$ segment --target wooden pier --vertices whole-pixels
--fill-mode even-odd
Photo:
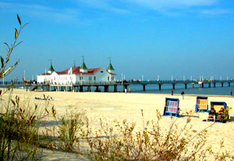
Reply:
[[[234,80],[201,80],[203,81],[197,80],[185,80],[187,81],[181,80],[176,80],[170,81],[172,80],[167,80],[137,81],[129,81],[123,80],[125,81],[105,82],[82,82],[74,84],[58,84],[42,83],[30,82],[26,83],[20,82],[15,82],[14,87],[15,88],[24,88],[27,90],[33,91],[39,89],[37,90],[50,91],[67,91],[80,92],[84,92],[84,88],[86,88],[88,92],[90,91],[91,93],[91,87],[95,88],[94,92],[100,92],[100,87],[103,87],[103,91],[105,92],[109,92],[109,88],[110,86],[114,87],[113,93],[114,92],[118,92],[117,89],[118,86],[122,86],[123,91],[125,90],[123,89],[128,89],[128,86],[133,85],[142,85],[143,89],[143,91],[146,91],[146,86],[149,85],[158,85],[158,90],[161,90],[163,85],[170,84],[172,88],[170,89],[176,89],[176,85],[181,84],[183,84],[185,89],[187,89],[189,84],[190,84],[192,88],[196,85],[199,85],[200,88],[204,88],[206,84],[207,88],[216,87],[219,83],[221,87],[228,86],[230,87]],[[0,84],[0,88],[8,88],[11,84],[11,82],[1,82]]]
[[[198,87],[204,88],[206,83],[208,86],[208,88],[215,87],[216,87],[217,84],[220,84],[222,88],[223,86],[224,88],[224,84],[226,84],[230,87],[234,80],[201,80],[203,81],[199,80],[159,80],[155,81],[131,81],[130,84],[139,84],[143,86],[143,91],[146,91],[146,86],[150,84],[154,84],[158,85],[160,91],[162,89],[162,85],[169,84],[173,85],[172,86],[172,89],[175,89],[176,85],[179,84],[183,84],[185,89],[187,89],[189,84],[191,84],[192,88],[197,84],[200,86]]]

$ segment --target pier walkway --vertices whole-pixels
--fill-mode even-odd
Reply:
[[[27,90],[32,90],[32,91],[37,89],[45,91],[66,91],[83,92],[84,90],[84,86],[87,90],[85,91],[91,91],[91,87],[95,87],[95,92],[101,92],[100,87],[104,87],[104,92],[109,92],[109,88],[110,86],[114,87],[114,92],[117,92],[117,88],[118,86],[122,86],[124,91],[124,89],[128,89],[128,86],[133,85],[142,85],[143,89],[143,91],[146,91],[146,86],[149,85],[158,85],[158,89],[161,90],[163,85],[168,84],[169,84],[173,87],[170,89],[175,89],[177,84],[183,84],[185,89],[187,89],[189,84],[191,85],[191,88],[198,84],[200,88],[204,88],[206,84],[207,88],[216,87],[218,83],[221,87],[227,86],[231,87],[231,83],[234,83],[234,80],[182,80],[163,80],[135,81],[131,81],[121,80],[123,81],[107,82],[81,82],[74,84],[59,84],[43,83],[29,82],[25,83],[21,82],[15,82],[14,87],[15,88],[24,88]],[[11,84],[11,82],[0,82],[0,88],[8,88]]]
[[[183,84],[185,89],[187,89],[189,84],[191,84],[192,88],[197,84],[200,86],[198,87],[204,88],[205,86],[205,84],[207,84],[209,88],[214,87],[216,87],[217,84],[220,84],[223,88],[226,83],[229,88],[234,81],[234,80],[201,80],[203,81],[199,80],[158,80],[156,81],[131,81],[130,84],[141,84],[143,87],[143,91],[147,90],[146,89],[146,86],[150,84],[157,84],[160,90],[162,89],[162,85],[169,84],[173,85],[172,86],[172,89],[175,89],[176,85],[179,84]]]

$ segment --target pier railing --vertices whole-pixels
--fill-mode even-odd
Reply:
[[[45,86],[46,88],[51,87],[60,87],[81,88],[85,86],[89,87],[94,86],[98,88],[100,86],[104,86],[107,91],[109,86],[114,86],[116,90],[118,85],[119,86],[124,86],[124,88],[126,88],[130,85],[141,85],[143,86],[143,90],[146,90],[146,86],[150,84],[154,84],[159,86],[159,90],[161,90],[161,86],[165,84],[171,84],[173,90],[177,84],[184,84],[185,88],[187,88],[187,85],[191,83],[192,87],[196,84],[199,84],[203,89],[204,85],[204,84],[208,84],[209,89],[213,84],[213,87],[216,87],[216,83],[220,83],[222,88],[226,82],[227,83],[229,87],[234,81],[233,79],[229,80],[158,80],[138,81],[129,80],[131,81],[124,80],[116,81],[98,81],[100,82],[94,81],[83,81],[74,83],[60,84],[46,82],[40,83],[38,83],[35,81],[24,82],[20,81],[15,82],[14,87],[16,88],[23,87],[33,89],[42,88],[43,90]],[[4,82],[0,82],[0,88],[5,88],[9,87],[12,83],[12,81],[6,81]]]

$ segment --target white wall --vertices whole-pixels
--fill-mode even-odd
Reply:
[[[54,72],[50,75],[41,75],[37,76],[37,80],[39,83],[42,82],[49,82],[55,84],[73,84],[83,82],[106,82],[115,81],[115,75],[110,75],[107,71],[102,68],[93,75],[85,75],[87,74],[75,75],[72,74],[68,75],[69,74],[63,75],[59,75],[55,72]],[[111,77],[114,77],[114,80],[111,79]],[[80,78],[81,77],[84,79],[80,80]],[[94,80],[94,77],[96,77],[96,80]],[[91,81],[90,79],[91,76]],[[108,79],[109,76],[109,81]]]
[[[76,78],[75,75],[71,74],[67,75],[69,74],[64,75],[66,74],[62,75],[58,75],[56,72],[53,72],[51,76],[51,83],[56,84],[71,84],[75,83],[76,80],[74,79]]]
[[[101,68],[99,71],[98,71],[93,75],[85,75],[87,74],[83,75],[85,74],[80,75],[76,75],[76,83],[83,82],[107,82],[111,81],[111,76],[107,71]],[[84,78],[81,81],[80,77]],[[114,77],[113,75],[114,79],[113,81],[115,81],[115,75]],[[94,80],[94,77],[96,77],[96,80]],[[108,80],[108,76],[109,78],[110,80]],[[91,81],[90,79],[91,76]]]
[[[44,75],[46,76],[42,75],[38,75],[37,78],[37,82],[41,83],[44,82],[50,82],[51,77],[49,76],[51,75]]]

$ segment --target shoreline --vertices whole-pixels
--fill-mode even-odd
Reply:
[[[146,93],[134,92],[130,92],[126,93],[122,92],[73,92],[67,91],[69,92],[64,91],[66,92],[60,91],[35,91],[37,92],[41,92],[48,93],[46,92],[51,93],[49,92],[54,93],[54,92],[57,93],[55,92],[66,93],[92,93],[103,94],[101,93],[106,94],[122,94],[120,93],[125,94],[139,94],[154,95],[164,95],[173,96],[171,97],[175,96],[182,97],[181,94],[175,94],[171,95],[170,93],[150,93],[144,92]],[[233,96],[227,95],[223,95],[207,94],[185,94],[185,98],[187,96],[195,96],[193,97],[199,96],[214,97],[221,97],[234,98],[234,94]]]
[[[115,92],[97,92],[93,91],[89,92],[81,92],[65,91],[41,91],[43,90],[35,91],[27,91],[24,89],[12,89],[14,90],[18,90],[20,91],[41,93],[45,92],[43,93],[98,93],[115,94],[122,94],[120,93],[127,94],[145,94],[162,95],[171,95],[171,93],[155,93],[147,92],[141,91],[143,92],[135,91],[128,92],[126,93],[121,91]],[[215,94],[195,94],[185,93],[185,96],[199,96],[216,97],[233,97],[234,99],[234,95],[231,96],[230,94],[221,95]],[[174,93],[173,96],[180,96],[182,95],[178,93]],[[154,91],[156,90],[151,90]],[[0,89],[2,89],[1,87]]]
[[[215,97],[227,97],[234,98],[234,94],[233,96],[227,95],[219,95],[211,94],[213,95],[209,94],[185,94],[185,98],[187,96],[200,96]],[[131,92],[126,94],[148,94],[163,95],[178,96],[182,97],[181,94],[175,94],[171,95],[170,93],[150,93],[144,92],[146,93],[135,92]],[[122,92],[117,92],[120,93]],[[113,93],[115,93],[114,91]],[[124,93],[123,91],[122,93]]]

